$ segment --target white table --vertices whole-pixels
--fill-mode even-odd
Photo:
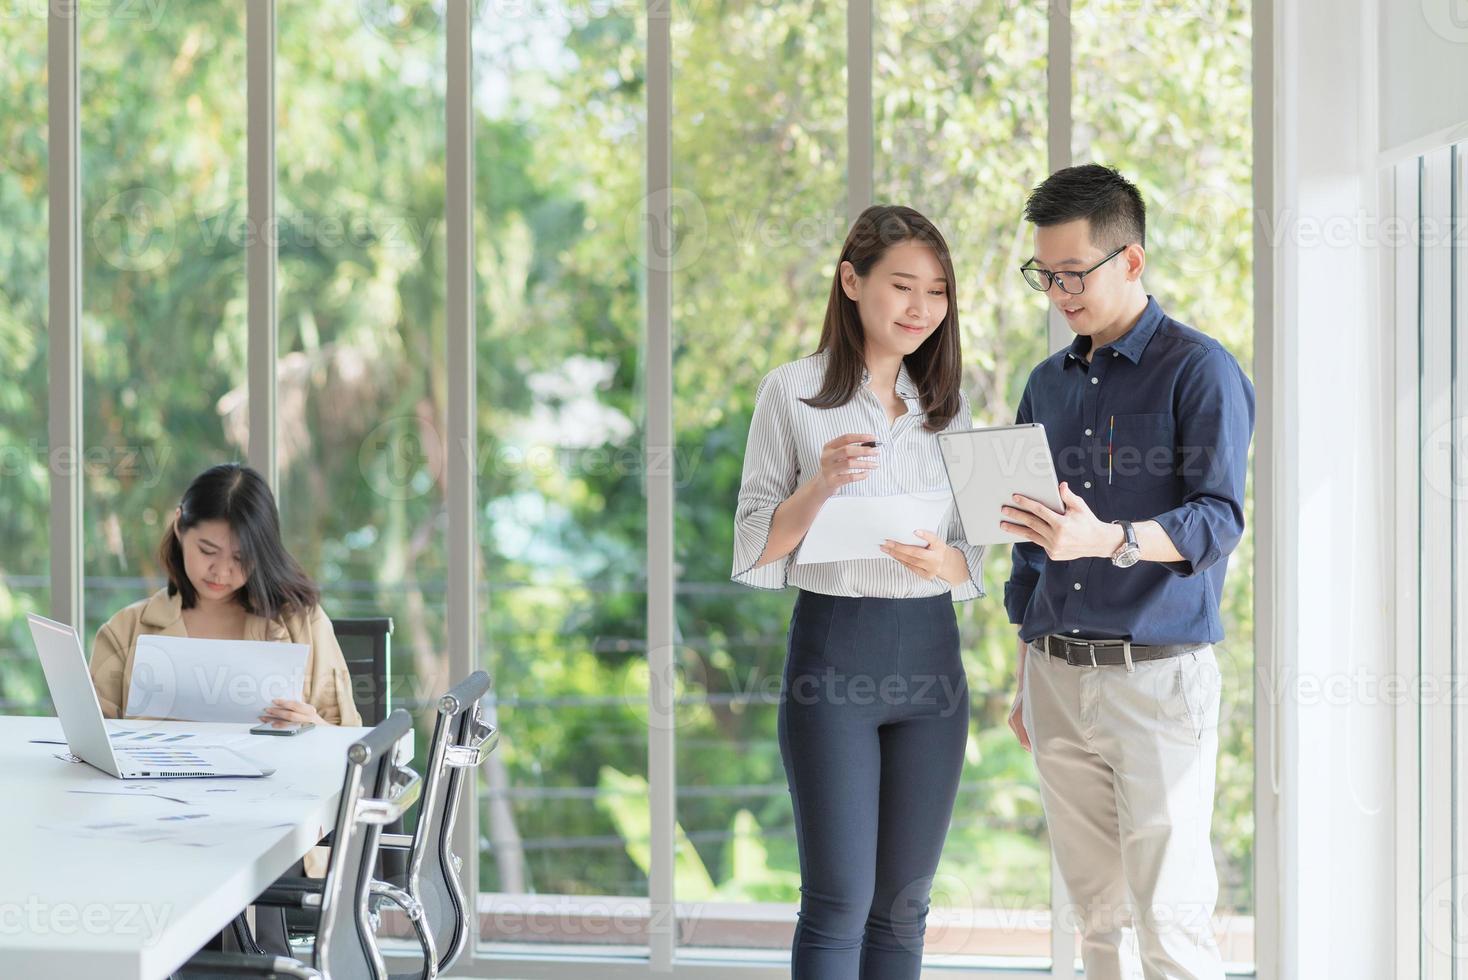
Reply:
[[[322,838],[335,821],[347,750],[367,729],[320,727],[295,737],[248,736],[246,725],[151,722],[148,727],[207,732],[232,741],[230,747],[276,772],[264,779],[186,779],[166,781],[184,802],[139,795],[111,795],[130,785],[89,766],[57,759],[67,746],[30,743],[29,739],[62,737],[55,718],[0,717],[0,977],[56,980],[159,980],[174,971]],[[105,835],[119,830],[83,831],[80,825],[114,821],[162,827],[153,841]],[[179,822],[158,820],[170,815],[188,818]],[[210,844],[211,827],[222,842]]]

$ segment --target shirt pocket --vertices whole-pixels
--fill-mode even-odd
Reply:
[[[1174,487],[1177,479],[1173,416],[1169,413],[1115,414],[1114,424],[1108,431],[1110,450],[1108,481],[1113,488],[1142,493]]]

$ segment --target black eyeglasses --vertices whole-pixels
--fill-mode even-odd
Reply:
[[[1037,291],[1047,292],[1053,283],[1059,283],[1061,290],[1067,294],[1078,295],[1084,291],[1084,277],[1097,269],[1125,250],[1127,246],[1122,246],[1086,270],[1053,272],[1025,264],[1020,270],[1028,284]]]

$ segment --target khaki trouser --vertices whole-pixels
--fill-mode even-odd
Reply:
[[[1219,888],[1210,842],[1218,736],[1221,680],[1212,645],[1175,658],[1113,666],[1073,666],[1030,644],[1026,656],[1022,717],[1031,741],[1054,857],[1073,904],[1059,910],[1056,928],[1078,928],[1082,936],[1081,952],[1087,980],[1119,980],[1136,975],[1135,958],[1122,952],[1128,929],[1133,931],[1144,980],[1222,980],[1224,974],[1211,920]]]

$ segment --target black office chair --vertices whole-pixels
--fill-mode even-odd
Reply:
[[[469,938],[467,903],[460,878],[462,860],[452,852],[452,832],[458,805],[467,777],[472,788],[473,773],[499,744],[499,730],[480,720],[481,700],[491,688],[490,676],[482,670],[472,673],[439,699],[437,718],[428,751],[422,806],[413,835],[383,834],[380,844],[383,850],[405,854],[408,868],[403,879],[391,879],[421,905],[438,952],[438,972],[446,971],[463,950]],[[392,980],[407,980],[410,974],[394,974]]]
[[[332,620],[333,629],[350,675],[354,702],[365,726],[376,726],[392,711],[391,685],[391,640],[394,624],[391,617],[363,617]],[[390,881],[402,878],[406,873],[406,856],[385,850],[381,854],[377,878]],[[403,826],[400,821],[384,829],[384,833],[402,834]],[[290,926],[299,928],[302,922],[289,912],[286,919]]]
[[[389,617],[333,619],[332,626],[351,678],[353,698],[364,725],[372,727],[384,720],[391,709],[390,685],[391,681],[390,660],[393,620]]]
[[[373,907],[386,900],[400,906],[407,914],[424,949],[426,959],[437,964],[432,935],[426,927],[421,906],[404,891],[373,879],[382,826],[398,819],[419,799],[423,780],[408,767],[396,764],[396,746],[412,732],[411,717],[400,709],[348,748],[346,770],[333,835],[333,845],[325,879],[282,879],[255,900],[256,906],[291,906],[314,909],[317,914],[316,939],[307,965],[296,959],[253,953],[198,952],[175,976],[179,980],[211,980],[218,977],[284,977],[329,980],[381,980],[388,974],[375,940]]]

